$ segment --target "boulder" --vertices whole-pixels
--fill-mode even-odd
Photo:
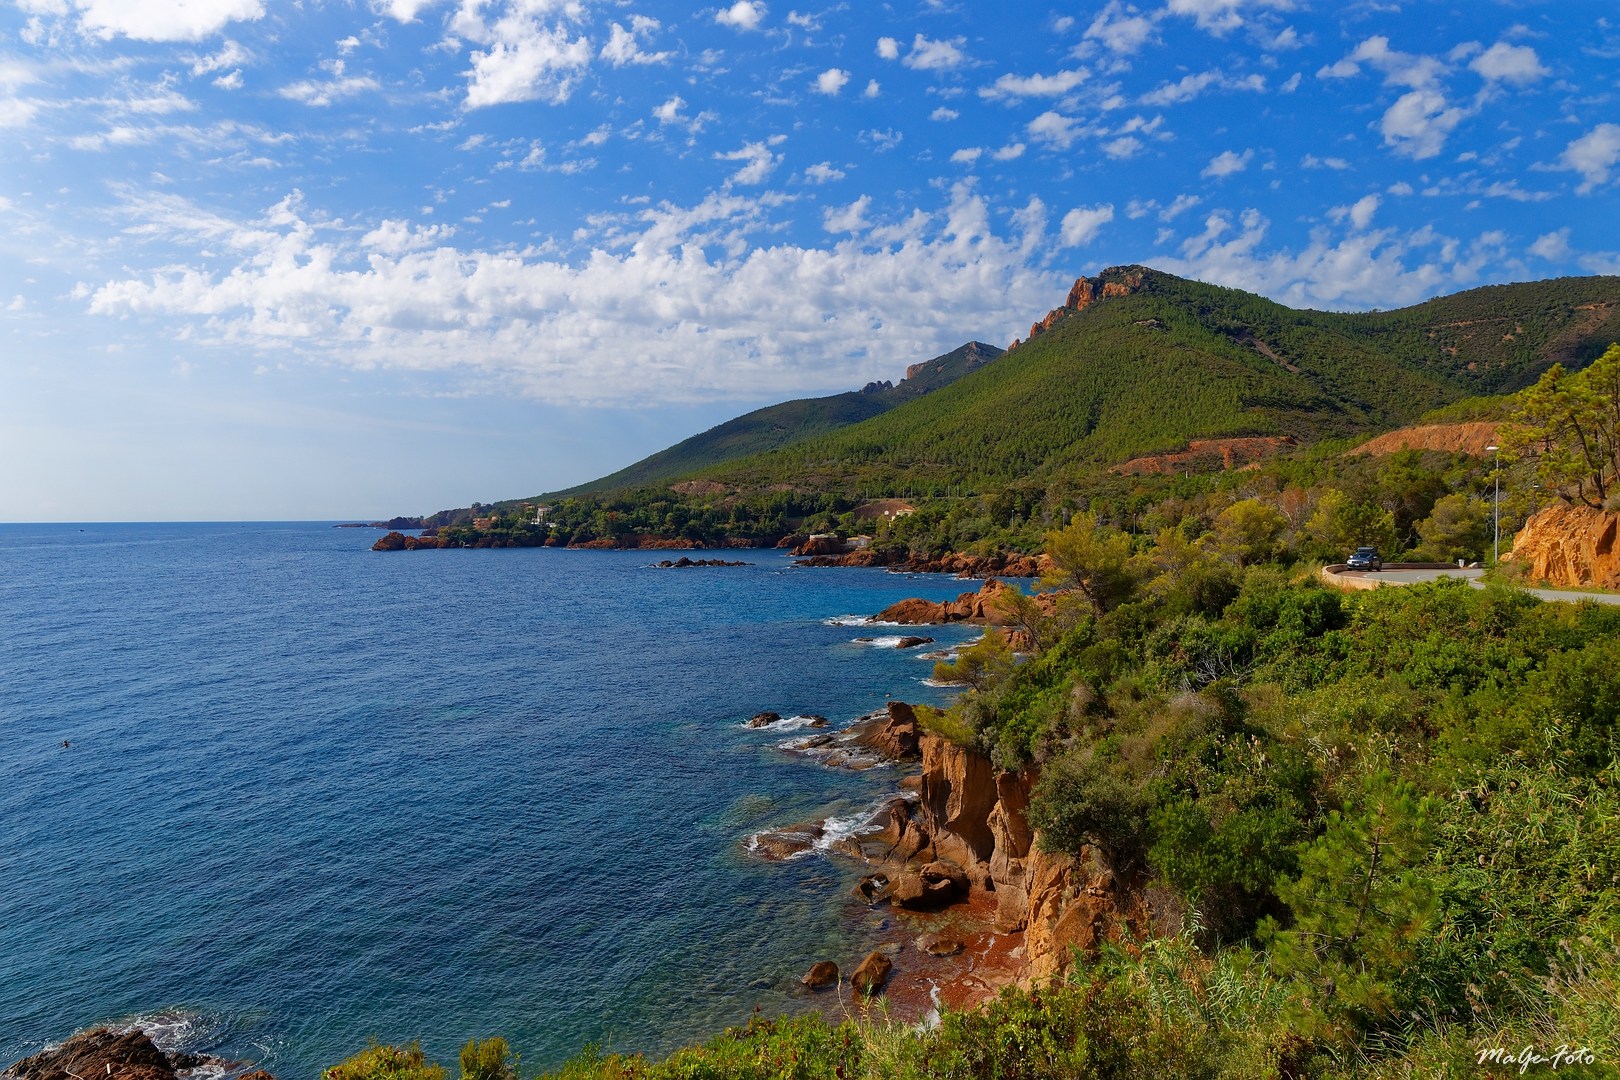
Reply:
[[[931,956],[940,957],[954,955],[962,951],[965,947],[962,941],[939,934],[927,934],[917,939],[916,944],[919,950]]]
[[[818,728],[824,728],[830,726],[830,721],[826,717],[816,714],[812,714],[806,717],[809,727]]]
[[[774,712],[763,712],[754,716],[747,722],[747,726],[751,728],[758,728],[765,727],[778,722],[783,718],[779,714]]]
[[[869,995],[877,993],[885,985],[893,966],[892,961],[880,952],[874,951],[868,954],[850,977],[851,986],[859,993]]]
[[[900,873],[893,884],[891,899],[896,906],[910,910],[923,911],[934,910],[947,905],[967,891],[968,878],[960,869],[934,860],[919,871]]]
[[[764,832],[753,838],[752,851],[769,861],[783,861],[808,851],[825,835],[824,823],[820,821],[802,823],[786,828]]]
[[[919,737],[915,712],[907,703],[892,700],[883,713],[873,714],[858,730],[853,740],[856,745],[872,750],[885,760],[902,760],[918,757]]]
[[[176,1080],[176,1067],[173,1060],[156,1046],[146,1034],[138,1030],[119,1032],[100,1028],[72,1036],[59,1046],[20,1060],[0,1074],[6,1080],[103,1080],[110,1076],[118,1080]],[[182,1067],[192,1067],[191,1058],[198,1058],[197,1064],[216,1063],[217,1059],[195,1055],[176,1056],[182,1060]]]
[[[873,874],[862,878],[853,889],[855,895],[869,904],[875,904],[887,898],[890,881],[887,875],[881,874]]]
[[[401,532],[391,531],[376,541],[372,547],[372,551],[396,551],[407,550],[406,538]]]
[[[836,964],[830,961],[821,961],[813,964],[805,975],[801,977],[801,983],[811,989],[822,989],[836,985],[839,980],[839,970]]]
[[[935,639],[931,637],[905,636],[900,639],[896,644],[896,648],[901,650],[914,648],[923,645],[933,643]]]

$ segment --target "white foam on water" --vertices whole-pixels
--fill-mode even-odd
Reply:
[[[834,626],[861,626],[870,624],[867,616],[849,614],[833,617],[822,621],[823,625]]]
[[[159,1049],[166,1053],[185,1052],[196,1052],[216,1043],[224,1025],[219,1018],[185,1010],[169,1010],[156,1013],[136,1015],[114,1028],[120,1033],[139,1030],[145,1033]]]
[[[898,635],[885,636],[868,639],[856,639],[856,643],[868,645],[875,648],[897,648],[903,637]]]

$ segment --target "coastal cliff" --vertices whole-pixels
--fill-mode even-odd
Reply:
[[[914,709],[893,701],[888,719],[869,734],[869,745],[895,747],[893,758],[905,760],[912,745],[921,762],[921,773],[901,783],[917,797],[895,799],[881,811],[869,829],[846,842],[844,850],[881,869],[856,890],[869,903],[888,901],[904,911],[932,911],[958,904],[992,912],[994,935],[1022,935],[1023,957],[1008,981],[1027,987],[1046,983],[1068,971],[1076,950],[1093,955],[1104,940],[1131,940],[1152,921],[1143,919],[1139,883],[1123,884],[1104,852],[1088,845],[1077,857],[1045,851],[1028,815],[1039,772],[1033,765],[1017,772],[998,769],[987,756],[918,727]]]

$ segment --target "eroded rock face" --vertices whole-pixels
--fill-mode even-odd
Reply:
[[[989,825],[990,814],[998,799],[993,767],[986,757],[966,750],[937,735],[926,733],[919,739],[923,757],[922,786],[920,808],[937,857],[947,859],[966,869],[974,884],[982,887],[989,878],[988,864],[994,848],[994,836]]]
[[[919,755],[919,735],[914,710],[904,702],[892,701],[887,705],[887,712],[868,722],[853,740],[855,744],[872,750],[884,759],[893,761],[913,759]]]
[[[1027,877],[1029,905],[1025,940],[1029,983],[1039,985],[1065,972],[1075,948],[1092,955],[1109,936],[1118,937],[1125,928],[1114,872],[1103,854],[1096,848],[1086,847],[1079,858],[1045,853],[1036,846],[1032,850]]]
[[[1001,626],[1010,626],[1012,609],[1004,595],[1017,590],[994,578],[989,578],[978,591],[961,593],[954,602],[934,602],[918,598],[910,598],[897,602],[871,618],[870,622],[916,625],[959,623]],[[1046,598],[1037,597],[1037,603]]]
[[[1555,586],[1620,588],[1620,554],[1616,550],[1617,533],[1620,529],[1620,515],[1592,508],[1559,503],[1541,510],[1528,520],[1515,539],[1510,558],[1528,565],[1527,577],[1532,581],[1544,580]]]

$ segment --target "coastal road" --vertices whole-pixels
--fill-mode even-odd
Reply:
[[[1434,581],[1446,577],[1467,579],[1471,587],[1482,589],[1487,586],[1479,580],[1486,571],[1479,569],[1447,568],[1443,569],[1394,569],[1382,571],[1340,571],[1327,577],[1340,579],[1347,587],[1361,589],[1372,587],[1377,583],[1400,585]],[[1603,604],[1620,604],[1620,594],[1544,589],[1525,589],[1531,594],[1543,600],[1577,602],[1581,600],[1590,600]]]

